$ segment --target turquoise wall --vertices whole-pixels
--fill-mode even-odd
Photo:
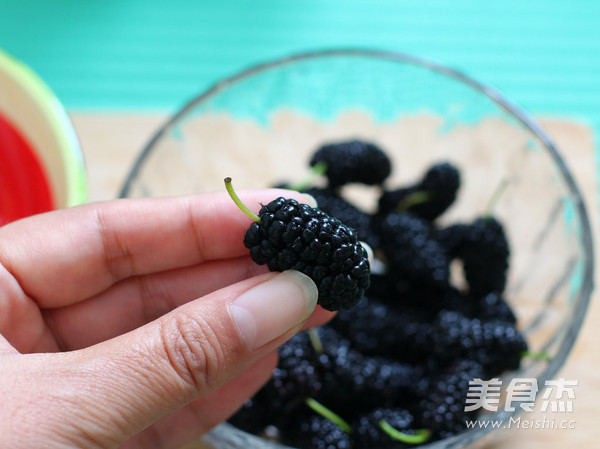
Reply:
[[[587,122],[600,131],[600,2],[593,0],[507,0],[500,2],[476,0],[364,0],[288,0],[241,1],[225,0],[186,1],[120,0],[89,1],[79,0],[0,0],[0,47],[26,62],[42,76],[70,110],[173,110],[217,80],[255,63],[303,50],[342,46],[372,47],[409,53],[446,63],[498,88],[529,111],[537,114],[566,116]]]

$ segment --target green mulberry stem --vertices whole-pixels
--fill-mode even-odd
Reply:
[[[322,354],[324,351],[322,343],[320,337],[316,328],[310,328],[308,331],[310,342],[313,348],[318,355]]]
[[[324,174],[327,170],[328,165],[325,161],[321,161],[313,166],[311,170],[305,178],[297,184],[290,186],[289,190],[294,190],[300,192],[305,190],[312,185],[315,178]]]
[[[232,178],[228,177],[224,179],[224,180],[227,191],[234,202],[246,215],[255,221],[259,223],[261,221],[260,217],[252,212],[241,200],[234,190],[232,184]]]
[[[484,214],[484,219],[490,219],[497,204],[500,198],[508,186],[509,184],[509,179],[504,178],[496,188],[491,197],[485,209]]]
[[[431,434],[430,430],[424,429],[415,430],[413,434],[408,434],[400,431],[391,426],[387,421],[381,420],[379,424],[382,430],[389,436],[395,440],[405,443],[410,444],[420,444],[426,442],[430,438]]]
[[[432,200],[432,196],[430,192],[426,191],[417,191],[411,194],[410,194],[400,201],[396,209],[398,213],[404,213],[412,207],[421,204],[426,203]]]
[[[535,352],[527,351],[525,351],[521,353],[521,357],[524,358],[530,358],[536,360],[541,360],[549,361],[553,360],[549,353],[545,351]]]
[[[346,433],[351,433],[352,429],[350,425],[345,420],[335,413],[317,401],[312,398],[306,398],[305,402],[313,411],[337,425]]]

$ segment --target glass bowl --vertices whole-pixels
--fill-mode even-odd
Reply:
[[[121,197],[167,196],[223,189],[223,177],[231,176],[237,189],[269,187],[283,181],[298,181],[307,169],[311,154],[321,143],[359,138],[376,142],[389,152],[394,171],[385,184],[391,187],[413,183],[433,160],[450,160],[461,169],[461,189],[456,203],[444,214],[442,222],[470,221],[482,213],[501,182],[508,185],[494,207],[494,215],[503,220],[511,246],[511,265],[505,296],[517,314],[519,328],[525,333],[531,352],[548,354],[550,360],[524,359],[520,371],[506,374],[503,380],[519,377],[536,378],[541,387],[556,374],[565,361],[579,331],[592,290],[593,254],[589,221],[579,189],[551,139],[535,121],[495,91],[454,70],[402,54],[363,50],[333,50],[301,54],[256,66],[220,82],[188,103],[159,129],[137,159],[121,191]],[[223,424],[204,437],[204,443],[215,448],[283,447]],[[470,430],[451,438],[428,444],[427,448],[454,448],[481,444],[497,431],[490,427]],[[380,192],[373,188],[348,187],[343,193],[368,210]],[[480,419],[507,420],[520,411],[505,412],[501,404],[498,412],[486,415]]]

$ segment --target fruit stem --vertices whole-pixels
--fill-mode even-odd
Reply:
[[[414,434],[408,434],[400,431],[391,426],[387,421],[381,420],[379,423],[380,428],[389,436],[394,439],[401,442],[409,444],[420,444],[426,442],[430,438],[431,434],[430,430],[426,429],[419,429],[414,431]]]
[[[310,328],[308,331],[310,342],[317,355],[321,355],[324,351],[322,343],[320,337],[316,328]]]
[[[260,217],[252,212],[241,200],[234,190],[232,184],[232,178],[228,177],[224,179],[224,180],[227,191],[234,202],[240,209],[243,212],[249,217],[255,221],[259,223],[261,221]]]
[[[308,406],[310,408],[318,414],[332,422],[340,427],[343,431],[347,433],[351,433],[352,429],[350,425],[345,420],[335,413],[317,401],[312,398],[306,398],[305,402]]]
[[[525,351],[521,353],[521,357],[524,358],[530,358],[536,360],[541,360],[549,361],[553,360],[549,353],[545,351],[535,352],[527,351]]]
[[[483,215],[484,219],[491,219],[493,212],[496,207],[499,200],[509,184],[509,180],[505,177],[496,188],[493,193],[486,207]]]
[[[410,194],[401,200],[396,209],[398,213],[403,213],[412,207],[421,204],[431,201],[432,197],[431,193],[427,191],[417,191]]]
[[[315,178],[324,174],[327,170],[328,165],[325,161],[321,161],[314,165],[304,179],[298,183],[289,187],[290,190],[294,190],[300,192],[305,190],[312,185]]]

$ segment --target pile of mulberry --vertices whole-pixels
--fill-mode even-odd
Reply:
[[[470,385],[518,369],[529,345],[518,328],[518,319],[504,295],[510,254],[509,242],[500,219],[487,215],[467,223],[449,223],[438,220],[457,198],[462,176],[450,161],[430,165],[418,182],[391,190],[383,185],[393,167],[383,150],[371,143],[355,140],[321,146],[309,162],[313,166],[322,163],[320,184],[297,188],[316,197],[318,210],[290,199],[278,198],[263,206],[245,235],[244,242],[253,260],[273,271],[298,270],[313,278],[319,290],[319,303],[328,310],[340,310],[330,323],[291,338],[279,348],[279,363],[270,380],[229,422],[259,435],[266,425],[278,428],[280,442],[299,448],[347,449],[404,448],[447,438],[467,430],[467,421],[477,419],[478,411],[464,411]],[[345,196],[348,183],[363,183],[379,198],[369,213]],[[360,239],[372,246],[377,263],[370,266]],[[316,401],[322,408],[307,405]]]

